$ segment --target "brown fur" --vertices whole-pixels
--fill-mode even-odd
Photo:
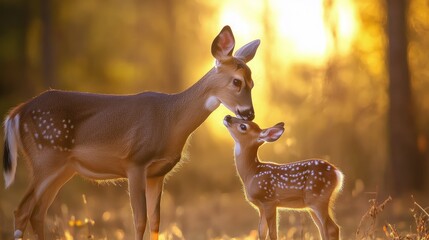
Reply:
[[[266,239],[267,233],[272,240],[277,239],[277,208],[304,210],[308,211],[319,230],[322,240],[339,239],[339,228],[334,221],[331,210],[336,194],[340,191],[343,181],[343,174],[333,165],[323,160],[313,159],[285,164],[279,164],[268,162],[261,162],[257,156],[258,148],[265,142],[276,141],[284,132],[284,124],[280,123],[270,128],[262,129],[255,123],[227,116],[224,122],[235,141],[235,159],[237,170],[244,187],[247,200],[257,208],[260,214],[259,233],[259,239]]]
[[[46,212],[62,185],[76,174],[96,180],[128,179],[131,203],[134,216],[136,234],[135,239],[142,239],[148,217],[150,223],[151,239],[157,239],[159,228],[160,199],[165,175],[180,161],[183,148],[190,134],[222,103],[241,117],[250,119],[254,117],[251,95],[252,81],[250,70],[242,59],[251,60],[260,42],[254,41],[245,46],[246,56],[239,55],[234,57],[231,55],[235,42],[230,28],[225,26],[214,41],[212,55],[217,58],[218,65],[187,90],[177,94],[169,94],[153,92],[145,92],[133,95],[111,95],[49,90],[10,111],[8,119],[12,121],[7,130],[13,128],[9,135],[15,137],[14,146],[19,146],[23,155],[28,158],[33,175],[30,187],[15,213],[15,237],[20,239],[29,219],[39,240],[44,238],[44,220]],[[9,184],[13,180],[15,172],[4,172]],[[239,79],[243,84],[239,89],[233,83],[233,79]],[[239,63],[242,67],[236,68]],[[17,162],[16,157],[12,161]]]

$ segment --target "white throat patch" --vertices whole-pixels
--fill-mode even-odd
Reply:
[[[220,102],[217,98],[218,97],[213,96],[209,96],[205,103],[205,108],[210,111],[214,111],[218,106],[219,108]]]
[[[239,143],[235,143],[234,152],[235,156],[236,156],[240,155],[241,151],[241,145]]]

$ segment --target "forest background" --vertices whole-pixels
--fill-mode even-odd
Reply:
[[[360,219],[370,207],[369,198],[381,202],[392,194],[393,199],[372,235],[385,236],[381,224],[392,223],[405,234],[411,231],[414,220],[409,210],[415,201],[429,207],[429,156],[428,149],[429,125],[429,2],[424,0],[359,0],[290,0],[238,1],[216,0],[164,0],[89,1],[79,0],[50,1],[0,0],[0,115],[5,116],[10,108],[51,88],[65,90],[117,94],[129,94],[149,90],[171,93],[180,92],[201,78],[215,64],[210,52],[211,41],[224,25],[230,25],[235,35],[237,48],[255,39],[262,39],[254,61],[249,62],[255,83],[253,94],[257,122],[264,128],[281,121],[286,123],[286,132],[276,143],[264,145],[260,152],[260,159],[283,163],[310,158],[325,158],[345,172],[345,185],[336,205],[337,219],[346,238],[355,237]],[[220,106],[193,135],[188,148],[188,157],[166,182],[162,203],[161,231],[167,236],[180,239],[253,238],[257,226],[257,212],[246,203],[233,161],[233,141],[222,124],[223,117],[231,112]],[[97,239],[130,239],[133,232],[126,182],[115,184],[96,184],[75,176],[60,192],[49,212],[48,228],[51,235],[61,239],[76,238],[88,231]],[[12,234],[13,212],[23,195],[29,180],[24,161],[19,161],[16,181],[10,189],[0,189],[0,239],[9,239]],[[281,213],[280,235],[290,238],[312,238],[316,231],[309,217],[302,213]],[[94,224],[76,223],[92,218]]]

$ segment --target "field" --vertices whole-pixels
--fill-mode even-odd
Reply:
[[[184,174],[191,174],[186,166],[171,177],[166,184],[162,202],[162,208],[161,239],[257,239],[257,232],[258,214],[246,201],[241,191],[238,178],[233,183],[229,192],[224,189],[213,186],[210,191],[200,188],[197,183],[193,189],[191,181],[180,181]],[[64,186],[48,213],[47,225],[48,239],[133,239],[133,228],[132,217],[128,198],[126,182],[115,184],[95,184],[78,177],[76,177]],[[347,184],[340,195],[335,206],[336,219],[341,227],[342,239],[429,239],[429,218],[427,197],[421,196],[394,198],[379,195],[366,189],[361,182],[357,181],[354,185]],[[307,213],[295,211],[279,211],[279,233],[280,239],[319,239],[316,227]],[[2,196],[0,217],[1,233],[1,239],[12,239],[12,209],[16,207],[19,198],[23,193],[14,192],[10,195],[3,191]],[[34,239],[27,229],[25,239]],[[178,191],[184,191],[185,195],[177,194]],[[189,189],[184,189],[189,184]]]
[[[275,143],[265,145],[259,152],[261,160],[285,163],[311,158],[325,159],[342,170],[345,176],[344,187],[337,200],[334,211],[341,230],[342,239],[384,239],[429,240],[429,55],[429,1],[320,0],[212,1],[191,0],[173,1],[128,0],[122,1],[18,1],[0,1],[0,82],[0,116],[3,120],[11,109],[49,89],[112,94],[132,94],[147,91],[178,93],[188,88],[215,66],[212,42],[224,25],[230,26],[236,39],[234,51],[252,40],[261,39],[261,44],[253,60],[248,63],[254,85],[251,95],[257,123],[264,128],[280,122],[285,122],[285,134]],[[187,157],[166,181],[161,206],[161,239],[257,239],[258,213],[245,199],[233,160],[233,139],[222,124],[224,116],[233,113],[222,105],[196,130],[189,142]],[[133,239],[134,231],[126,181],[97,183],[76,176],[61,189],[49,210],[46,221],[47,239]],[[0,240],[13,239],[13,215],[31,179],[23,161],[19,159],[15,183],[8,190],[0,180]],[[316,227],[306,212],[282,211],[279,215],[279,239],[319,239]],[[235,85],[236,75],[227,76],[224,80],[231,80],[225,88],[217,87],[205,92],[205,107],[211,108],[215,92],[233,96],[224,92]],[[133,105],[120,108],[133,114],[137,123],[148,110]],[[123,126],[122,116],[114,119],[98,119],[102,125],[106,120],[114,126]],[[25,239],[34,239],[29,225],[25,232]],[[111,136],[97,138],[96,143],[109,141]],[[0,153],[3,153],[3,135],[1,130]],[[168,116],[169,121],[177,121],[176,116]],[[188,109],[186,103],[181,105],[179,110]],[[244,88],[239,87],[234,90],[241,94]],[[167,142],[160,140],[153,145]],[[127,132],[139,128],[130,127]]]
[[[181,239],[202,240],[257,239],[258,213],[245,199],[240,180],[237,175],[232,154],[232,138],[221,141],[205,137],[209,130],[202,127],[193,136],[188,147],[188,156],[166,179],[161,205],[161,239]],[[394,197],[390,199],[388,190],[373,184],[381,176],[373,175],[367,176],[369,179],[360,179],[349,166],[349,162],[330,160],[345,172],[345,185],[337,199],[334,210],[337,222],[340,226],[342,239],[400,239],[423,240],[429,239],[429,199],[426,192],[408,194],[401,197]],[[132,217],[126,181],[97,183],[79,177],[75,177],[64,185],[48,212],[46,227],[48,239],[94,239],[125,240],[134,238]],[[29,178],[25,163],[22,159],[18,161],[17,177],[14,184],[8,189],[0,189],[0,239],[11,239],[13,234],[13,213],[24,194]],[[319,239],[317,229],[307,213],[295,211],[280,211],[279,216],[279,239]],[[260,158],[285,163],[284,157],[275,153],[276,143],[263,146],[260,153]],[[33,239],[29,225],[24,239]],[[210,150],[217,154],[206,154]],[[150,239],[146,233],[145,239]]]

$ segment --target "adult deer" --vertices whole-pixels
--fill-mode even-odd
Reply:
[[[181,93],[173,94],[146,92],[134,95],[108,95],[50,90],[10,111],[5,121],[4,170],[6,187],[10,186],[14,179],[17,163],[18,149],[28,161],[33,174],[29,188],[15,213],[15,238],[21,238],[29,220],[38,239],[44,239],[44,221],[47,210],[61,187],[76,174],[91,179],[100,180],[128,178],[129,191],[135,226],[135,239],[142,239],[148,218],[152,239],[158,239],[160,216],[160,202],[165,175],[180,161],[183,148],[189,136],[221,103],[241,118],[252,120],[254,116],[251,94],[253,84],[250,68],[245,64],[253,58],[260,41],[255,40],[242,47],[232,56],[235,41],[230,26],[225,26],[213,41],[211,51],[216,61],[215,67],[191,87]]]
[[[275,163],[260,162],[257,155],[258,148],[265,142],[274,142],[284,133],[284,123],[279,123],[272,127],[263,130],[255,123],[235,118],[227,115],[224,119],[224,123],[235,141],[235,151],[234,151],[236,167],[245,189],[247,199],[258,208],[260,216],[259,225],[259,238],[265,240],[268,232],[271,240],[277,239],[277,207],[308,210],[318,228],[322,239],[339,239],[339,228],[332,218],[331,208],[336,195],[343,185],[343,174],[334,166],[326,161],[315,159],[280,165]]]

